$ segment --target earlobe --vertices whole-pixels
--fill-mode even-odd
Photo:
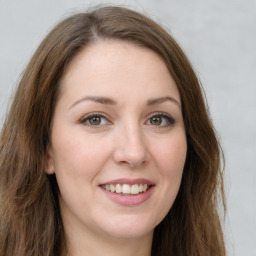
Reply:
[[[49,144],[47,147],[46,157],[45,162],[46,162],[45,167],[45,172],[49,175],[51,175],[55,173],[54,169],[56,168],[54,168],[53,153],[52,148]]]

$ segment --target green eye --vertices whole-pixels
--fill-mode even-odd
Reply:
[[[154,117],[150,118],[150,122],[152,125],[156,125],[157,126],[161,125],[162,121],[162,117],[160,116],[152,116]]]
[[[149,125],[156,126],[162,128],[170,126],[174,124],[175,122],[175,120],[170,116],[166,114],[155,114],[150,117],[146,123]]]
[[[93,126],[97,127],[95,126],[101,126],[109,124],[109,122],[107,118],[102,115],[98,114],[91,114],[89,115],[84,117],[81,121],[81,123],[85,124],[85,125],[93,127]]]
[[[88,121],[90,125],[100,125],[101,123],[101,119],[103,119],[99,116],[94,116],[90,118],[89,117]]]

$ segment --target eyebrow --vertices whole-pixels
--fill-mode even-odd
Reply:
[[[84,101],[91,101],[102,104],[111,105],[116,105],[117,103],[116,101],[110,98],[104,97],[90,96],[86,96],[73,103],[69,108],[70,109],[74,107],[76,105]],[[179,102],[174,98],[169,96],[165,97],[162,97],[153,99],[149,99],[147,102],[147,106],[157,105],[165,102],[168,101],[175,103],[180,109],[181,107],[181,106]]]
[[[84,101],[91,101],[102,104],[112,105],[116,105],[117,103],[117,102],[110,98],[104,97],[91,96],[88,96],[84,97],[73,103],[70,107],[71,108],[80,103]]]
[[[159,104],[163,103],[167,101],[170,101],[174,103],[180,108],[181,108],[181,106],[179,102],[174,98],[169,96],[165,97],[162,97],[153,99],[149,99],[147,102],[147,105],[150,106]]]

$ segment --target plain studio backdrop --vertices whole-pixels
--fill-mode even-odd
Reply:
[[[9,105],[9,100],[22,72],[36,48],[43,38],[56,23],[67,16],[77,11],[85,10],[90,6],[103,3],[123,5],[148,14],[167,29],[174,36],[190,59],[205,89],[212,118],[222,142],[226,158],[226,188],[228,212],[225,225],[225,233],[229,256],[256,256],[255,244],[256,240],[256,74],[256,0],[161,0],[113,1],[45,0],[0,0],[0,128]]]

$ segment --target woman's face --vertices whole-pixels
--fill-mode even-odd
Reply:
[[[101,41],[84,49],[69,65],[61,81],[61,94],[57,103],[52,123],[51,143],[48,148],[49,159],[46,173],[51,174],[55,173],[59,188],[59,197],[61,213],[64,225],[66,231],[75,234],[92,234],[98,237],[133,238],[152,236],[154,227],[161,222],[172,206],[180,186],[187,148],[180,98],[177,87],[166,66],[160,57],[152,51],[126,42],[114,41]]]

